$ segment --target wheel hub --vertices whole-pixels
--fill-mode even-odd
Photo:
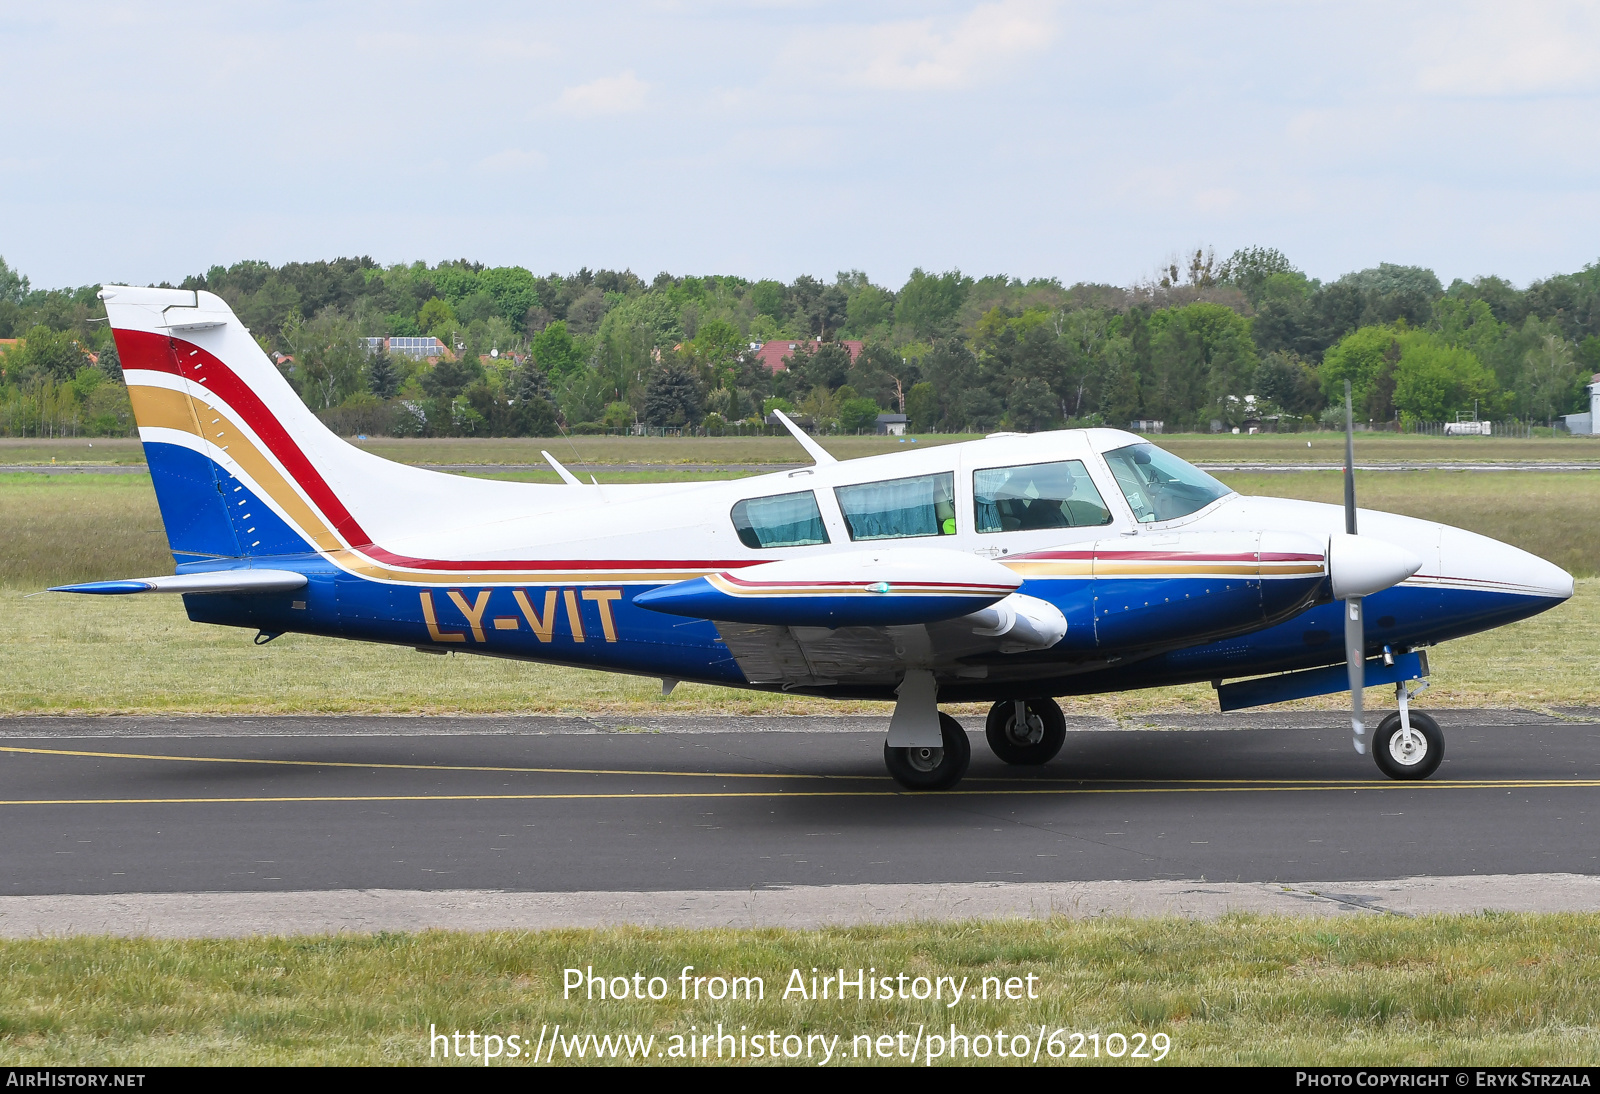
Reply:
[[[938,768],[943,761],[944,755],[944,748],[920,747],[914,747],[906,750],[907,761],[912,768],[920,772],[926,773],[931,772]]]
[[[1043,718],[1027,709],[1026,705],[1019,701],[1016,705],[1016,710],[1006,727],[1006,736],[1013,743],[1019,746],[1037,745],[1044,738],[1045,728]]]
[[[1390,736],[1388,747],[1390,755],[1396,763],[1409,767],[1421,763],[1426,757],[1428,750],[1427,740],[1424,734],[1413,729],[1409,730],[1403,728]]]

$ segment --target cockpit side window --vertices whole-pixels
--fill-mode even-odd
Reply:
[[[954,535],[956,528],[953,494],[953,472],[935,474],[880,482],[836,487],[835,491],[852,540],[858,541],[943,535]]]
[[[732,507],[731,518],[741,543],[752,548],[789,547],[830,543],[813,491],[793,493],[741,500]]]
[[[974,471],[974,502],[976,530],[981,533],[1057,529],[1111,524],[1112,516],[1081,461],[1060,461],[1050,463],[983,469]]]
[[[1139,523],[1145,523],[1175,519],[1197,511],[1233,491],[1221,482],[1176,456],[1150,444],[1137,444],[1105,453],[1105,460]]]

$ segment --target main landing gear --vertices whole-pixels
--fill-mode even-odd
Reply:
[[[938,711],[939,745],[931,742],[931,713],[924,707],[919,723],[928,725],[926,734],[913,729],[910,744],[891,725],[890,742],[884,745],[885,764],[890,775],[902,786],[911,790],[948,790],[961,780],[970,762],[971,746],[963,726],[951,716]],[[1024,700],[1007,700],[995,703],[987,716],[985,734],[991,749],[1000,760],[1012,765],[1041,765],[1054,758],[1065,742],[1065,720],[1059,705],[1049,696]],[[901,701],[908,707],[917,700],[902,686]]]
[[[897,702],[884,748],[885,763],[890,775],[902,786],[912,790],[940,790],[952,788],[963,777],[970,761],[971,744],[962,725],[952,717],[937,710],[937,687],[931,670],[909,670],[896,690]],[[1065,741],[1065,720],[1059,705],[1049,697],[999,701],[989,710],[984,731],[992,752],[1001,760],[1012,765],[1042,765],[1056,756]]]
[[[1376,764],[1385,775],[1396,780],[1425,780],[1438,769],[1444,754],[1444,739],[1437,722],[1425,713],[1409,709],[1409,701],[1427,687],[1426,682],[1416,681],[1396,683],[1398,710],[1385,717],[1373,735],[1372,752]]]
[[[1015,765],[1042,765],[1055,757],[1065,741],[1064,716],[1058,704],[1048,697],[1023,700],[1008,700],[995,703],[988,713],[985,730],[987,740],[993,753],[1005,763]]]
[[[884,747],[885,764],[891,776],[904,787],[913,790],[940,790],[952,788],[963,776],[970,762],[970,745],[966,732],[959,722],[949,715],[939,712],[938,719],[942,745],[937,747],[929,745],[894,747],[886,743]]]

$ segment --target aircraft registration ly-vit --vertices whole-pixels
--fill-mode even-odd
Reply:
[[[1347,507],[1242,495],[1140,437],[1111,428],[1008,435],[839,462],[797,429],[814,465],[735,481],[603,486],[582,483],[553,460],[563,484],[526,484],[459,477],[388,462],[338,439],[309,411],[222,299],[208,292],[107,286],[104,298],[177,571],[175,575],[64,586],[76,593],[181,592],[190,620],[257,630],[257,642],[295,632],[585,667],[660,678],[831,697],[896,701],[884,751],[889,772],[908,788],[949,788],[969,764],[968,736],[938,703],[992,701],[985,735],[1004,762],[1044,764],[1062,748],[1065,722],[1054,697],[1212,680],[1225,710],[1353,689],[1356,748],[1367,746],[1359,702],[1363,686],[1394,685],[1399,704],[1371,737],[1373,757],[1392,778],[1424,778],[1438,767],[1445,744],[1436,724],[1408,702],[1426,683],[1426,646],[1538,614],[1572,595],[1571,576],[1543,559],[1477,534],[1427,521],[1355,509],[1347,475]]]

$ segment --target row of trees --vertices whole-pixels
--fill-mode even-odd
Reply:
[[[1437,420],[1465,411],[1543,421],[1585,405],[1583,386],[1600,365],[1600,265],[1519,288],[1495,276],[1444,285],[1427,269],[1382,264],[1326,283],[1307,277],[1275,249],[1252,247],[1225,259],[1200,250],[1132,287],[916,271],[897,290],[874,284],[860,270],[784,283],[723,276],[639,278],[630,272],[580,270],[567,276],[462,261],[382,267],[368,258],[286,264],[243,262],[185,279],[180,287],[214,291],[226,299],[314,409],[348,432],[442,435],[496,435],[627,428],[637,423],[718,432],[782,406],[813,417],[821,429],[869,429],[879,410],[904,411],[918,430],[968,431],[1162,419],[1169,431],[1234,426],[1251,413],[1316,420],[1351,379],[1362,416],[1374,421]],[[95,288],[38,291],[0,259],[0,337],[21,339],[0,360],[0,431],[126,431],[128,423],[120,377]],[[434,363],[368,351],[368,336],[433,335],[449,349]],[[785,369],[773,374],[756,360],[752,343],[794,341]]]

